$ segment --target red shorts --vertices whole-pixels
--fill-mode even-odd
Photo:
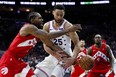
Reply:
[[[10,54],[5,52],[0,61],[0,77],[13,77],[17,74],[22,72],[25,67],[27,67],[26,61],[25,63],[22,59],[18,58],[18,59],[14,57]],[[33,73],[34,74],[32,70],[30,68],[27,73],[27,75],[30,75],[30,73],[32,77]],[[30,77],[31,76],[26,76],[26,77]]]
[[[100,74],[102,73],[92,73],[92,72],[88,74],[88,77],[100,77]],[[111,73],[111,75],[110,73],[108,77],[114,77],[114,73]],[[102,74],[103,77],[106,77],[105,74]]]
[[[83,72],[84,74],[84,70],[79,67],[77,63],[74,67],[74,71],[72,73],[70,77],[79,77]]]
[[[96,72],[92,71],[91,70],[88,74],[88,77],[100,77],[100,75],[104,76],[102,77],[114,77],[114,73],[112,72],[108,73],[110,69],[111,68],[107,68],[107,69],[102,70],[104,71],[100,71],[100,70]],[[106,76],[106,75],[107,75],[108,76]]]

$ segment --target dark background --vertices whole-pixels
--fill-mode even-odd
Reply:
[[[66,8],[66,13],[65,18],[72,23],[75,24],[79,23],[82,24],[83,30],[79,33],[80,39],[84,39],[88,43],[87,46],[91,45],[92,43],[93,36],[97,33],[100,33],[109,43],[109,38],[113,38],[114,42],[116,39],[114,36],[115,36],[116,30],[115,26],[116,24],[116,2],[114,0],[110,0],[110,3],[108,4],[102,4],[84,5],[80,5],[80,1],[96,1],[94,0],[54,0],[60,2],[62,1],[67,2],[71,1],[72,2],[76,2],[76,5],[72,6],[65,6]],[[6,50],[16,34],[22,25],[23,24],[25,23],[27,16],[27,14],[32,11],[36,11],[40,13],[43,17],[45,23],[46,22],[53,19],[53,17],[51,13],[52,12],[52,8],[51,4],[52,0],[22,0],[21,1],[40,2],[47,2],[47,5],[45,6],[35,5],[20,5],[20,1],[20,0],[16,0],[16,4],[14,5],[10,5],[0,4],[0,39],[1,37],[0,43],[4,44],[2,45],[1,45],[0,49],[2,50]],[[28,12],[27,13],[26,9],[30,9],[30,11]],[[11,7],[14,10],[12,11],[11,12]],[[10,0],[13,1],[15,1],[14,0]],[[4,45],[6,46],[3,46]]]
[[[80,23],[82,26],[83,30],[79,33],[78,34],[80,38],[80,39],[84,39],[86,42],[86,46],[87,48],[93,44],[93,38],[95,34],[101,34],[104,40],[105,38],[106,42],[106,43],[110,45],[114,53],[116,52],[116,4],[115,0],[110,0],[110,3],[108,4],[98,4],[84,5],[80,5],[80,1],[96,1],[94,0],[53,0],[55,1],[62,2],[60,1],[66,2],[64,1],[69,2],[69,1],[74,2],[72,1],[76,2],[76,5],[72,6],[66,6],[65,4],[66,12],[64,19],[65,18],[69,21],[74,24]],[[52,0],[23,0],[21,1],[40,2],[47,2],[47,5],[45,6],[35,5],[20,5],[20,0],[16,0],[16,4],[14,5],[12,5],[0,4],[0,56],[6,50],[12,41],[15,36],[18,32],[20,28],[26,21],[28,13],[32,12],[31,11],[35,11],[39,12],[42,16],[45,22],[49,21],[53,19],[52,12],[53,5],[52,7],[51,4]],[[29,59],[31,59],[30,57],[42,58],[43,61],[44,57],[48,55],[42,48],[42,43],[38,44],[36,46],[29,55]],[[30,11],[26,11],[28,8]],[[28,61],[31,61],[27,59],[25,59]],[[14,0],[10,0],[13,1],[15,1]],[[37,54],[38,52],[39,56]],[[101,0],[96,0],[99,1]],[[31,60],[34,61],[36,60]],[[40,59],[39,61],[41,61]]]

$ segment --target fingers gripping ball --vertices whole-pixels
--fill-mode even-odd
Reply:
[[[94,64],[94,60],[91,56],[87,55],[83,56],[78,60],[78,62],[79,66],[83,69],[85,70],[89,70],[93,68]]]

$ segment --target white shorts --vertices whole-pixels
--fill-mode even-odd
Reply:
[[[57,77],[63,77],[65,73],[64,74],[65,70],[62,66],[61,66],[56,58],[50,55],[47,57],[41,62],[36,65],[36,68],[34,72],[38,77],[51,77],[49,76],[53,75]],[[40,74],[41,74],[41,75],[40,76]]]
[[[65,73],[65,69],[60,65],[58,64],[54,69],[51,75],[54,75],[56,77],[63,77]]]

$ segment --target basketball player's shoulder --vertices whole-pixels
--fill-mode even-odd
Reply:
[[[110,49],[110,47],[107,43],[106,45],[106,48],[109,49]]]
[[[110,46],[108,44],[104,43],[102,43],[102,45],[106,46]]]
[[[52,20],[49,21],[44,24],[44,26],[49,26],[50,24],[50,22],[54,21]]]
[[[87,49],[87,52],[91,53],[92,52],[94,48],[91,46]]]
[[[70,28],[68,27],[73,26],[73,24],[66,20],[65,21],[65,25],[64,23],[65,28]]]
[[[102,48],[109,48],[110,46],[108,44],[104,43],[102,43]]]
[[[87,50],[87,54],[92,55],[92,52],[93,50],[91,45]]]
[[[24,25],[20,28],[24,28],[30,26],[32,25],[30,23],[27,23],[23,24]]]
[[[65,24],[72,26],[72,22],[71,24],[69,21],[65,19]]]
[[[45,30],[49,32],[50,24],[50,22],[54,21],[52,20],[47,22],[46,22],[43,27],[43,30]]]
[[[29,24],[24,24],[20,30],[21,31],[27,31],[34,28],[35,26],[32,24],[27,23]]]
[[[87,50],[92,50],[92,47],[94,46],[90,46]]]
[[[48,25],[49,23],[50,22],[46,22],[45,24],[44,22],[44,26]]]
[[[44,29],[47,29],[48,28],[50,23],[48,22],[50,21],[46,22],[43,26]]]

